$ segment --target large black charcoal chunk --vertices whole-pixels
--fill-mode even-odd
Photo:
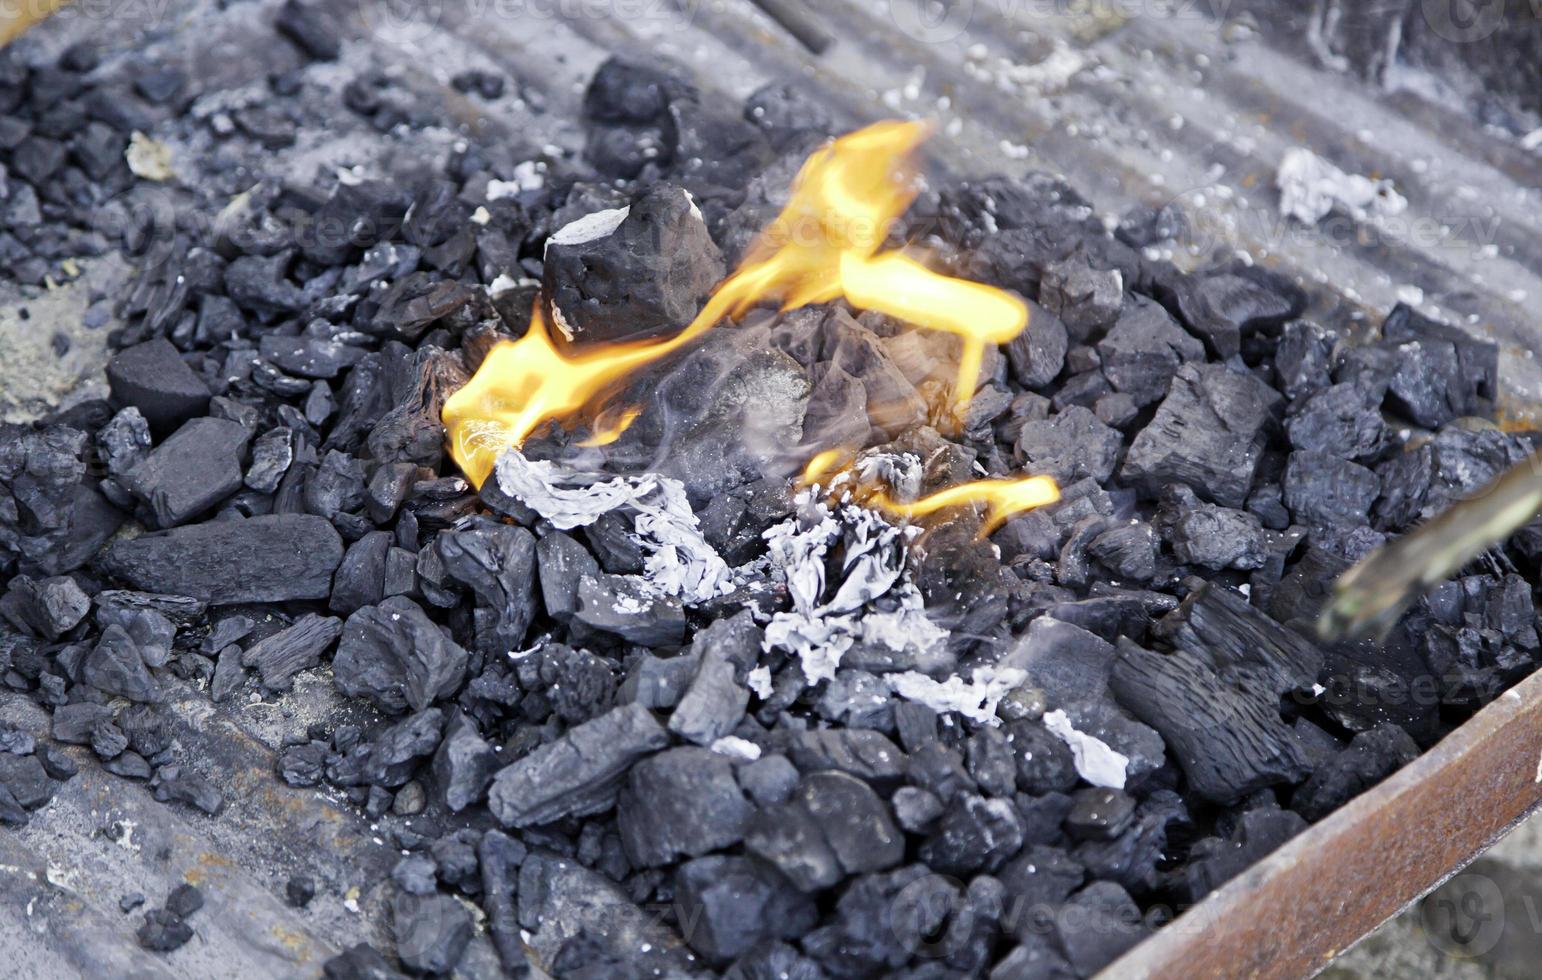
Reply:
[[[387,556],[392,546],[393,536],[387,531],[371,531],[349,546],[335,575],[329,606],[332,612],[346,616],[365,606],[377,604],[385,597]]]
[[[712,652],[701,657],[697,672],[670,719],[668,729],[683,739],[708,747],[717,739],[731,734],[744,715],[749,699],[749,691],[736,680],[734,664]]]
[[[821,729],[810,731],[789,733],[784,741],[786,754],[798,769],[805,772],[828,769],[846,772],[872,783],[894,783],[904,776],[908,759],[884,733],[867,729]]]
[[[261,337],[258,348],[262,356],[289,374],[312,379],[331,379],[358,362],[367,353],[363,348],[311,337],[294,337],[268,334]]]
[[[83,620],[90,608],[91,599],[72,578],[61,576],[35,580],[27,576],[16,576],[0,601],[0,614],[19,629],[47,640],[57,640]]]
[[[448,578],[470,588],[477,597],[477,606],[473,615],[478,649],[487,654],[506,656],[520,649],[526,631],[536,612],[535,581],[537,544],[533,535],[526,529],[507,525],[485,517],[476,517],[454,529],[440,534],[434,543]]]
[[[1177,281],[1176,298],[1180,313],[1191,329],[1202,338],[1215,356],[1223,360],[1240,353],[1242,336],[1256,331],[1273,329],[1298,316],[1305,307],[1305,296],[1301,289],[1277,274],[1257,266],[1235,264],[1208,274],[1182,277]]]
[[[1387,429],[1381,413],[1382,394],[1373,386],[1360,381],[1328,387],[1305,398],[1287,422],[1287,432],[1294,449],[1328,454],[1351,460],[1367,459],[1379,454],[1387,440]]]
[[[1221,507],[1199,500],[1188,486],[1178,484],[1171,487],[1162,507],[1161,523],[1174,557],[1181,563],[1217,571],[1225,569],[1251,570],[1263,567],[1268,558],[1269,539],[1259,518],[1253,513]]]
[[[1319,820],[1414,759],[1419,755],[1419,747],[1402,727],[1392,724],[1382,724],[1355,735],[1349,746],[1325,762],[1293,796],[1291,803],[1293,809],[1309,820]]]
[[[1195,843],[1190,851],[1190,858],[1182,870],[1183,882],[1189,901],[1195,902],[1241,873],[1307,828],[1307,822],[1295,812],[1270,806],[1247,811],[1238,820],[1229,838],[1205,838]]]
[[[655,867],[672,863],[683,856],[695,857],[736,844],[742,839],[753,810],[738,786],[731,761],[725,756],[699,747],[678,747],[654,755],[634,765],[617,802],[620,836],[628,858],[635,867]]]
[[[1154,403],[1166,396],[1173,377],[1181,363],[1204,361],[1204,345],[1181,328],[1162,306],[1149,299],[1139,298],[1127,306],[1113,327],[1096,346],[1102,361],[1103,373],[1115,390],[1131,395],[1138,407]]]
[[[397,391],[394,404],[370,429],[366,442],[370,455],[379,463],[411,462],[421,466],[437,467],[444,456],[444,428],[441,417],[443,405],[452,393],[465,385],[469,378],[459,352],[448,352],[432,346],[425,346],[412,353],[406,366],[407,378]]]
[[[1115,651],[1112,644],[1087,630],[1046,615],[1035,618],[1022,638],[1007,654],[1001,665],[1026,671],[1028,686],[1043,692],[1046,706],[1057,708],[1104,697]],[[1051,752],[1039,753],[1040,762],[1048,762]],[[1032,751],[1032,747],[1018,744],[1019,751]],[[1042,793],[1055,786],[1029,790]]]
[[[918,853],[921,859],[935,871],[945,874],[961,875],[979,871],[994,872],[1021,848],[1024,842],[1024,826],[1021,816],[1009,800],[987,798],[970,793],[959,793],[948,806]]]
[[[47,773],[41,760],[36,755],[18,755],[0,751],[0,787],[9,792],[16,802],[28,810],[34,810],[46,804],[53,796],[55,785]]]
[[[1486,413],[1497,396],[1498,370],[1498,346],[1495,342],[1476,339],[1459,329],[1425,317],[1400,303],[1383,324],[1384,345],[1398,353],[1397,369],[1388,387],[1388,401],[1393,410],[1425,428],[1436,428],[1460,416]]]
[[[432,763],[432,772],[447,807],[453,812],[459,812],[482,798],[497,766],[497,753],[481,736],[474,721],[462,712],[454,710],[445,729],[444,735]]]
[[[1064,485],[1088,478],[1105,483],[1114,470],[1121,445],[1119,433],[1103,423],[1088,408],[1071,406],[1047,419],[1027,422],[1022,427],[1016,447],[1017,454],[1030,472],[1054,477]]]
[[[701,857],[682,865],[675,878],[675,910],[680,921],[696,923],[684,936],[691,948],[713,962],[723,962],[743,954],[764,939],[797,938],[812,928],[819,916],[815,904],[774,870],[750,858],[731,856]]]
[[[565,816],[580,816],[607,810],[614,800],[620,775],[638,759],[667,745],[668,735],[647,710],[636,703],[620,706],[593,720],[584,723],[498,772],[489,794],[489,807],[505,826],[528,827],[551,822]]]
[[[1261,788],[1275,784],[1296,782],[1308,776],[1308,763],[1294,735],[1280,720],[1274,695],[1249,693],[1226,684],[1200,657],[1183,650],[1166,655],[1149,652],[1121,638],[1120,653],[1110,676],[1110,687],[1121,705],[1160,733],[1184,771],[1193,790],[1202,797],[1220,803],[1232,803]]]
[[[120,478],[123,486],[148,504],[159,526],[165,528],[177,526],[204,513],[241,488],[243,479],[242,465],[249,433],[238,423],[219,418],[199,418],[188,422]]]
[[[122,627],[114,625],[106,628],[97,643],[81,662],[80,675],[83,682],[106,694],[121,697],[138,702],[152,702],[160,700],[160,688],[150,673],[133,638]]]
[[[1069,345],[1069,338],[1065,324],[1054,314],[1030,302],[1030,315],[1028,324],[1024,331],[1005,346],[1014,379],[1025,388],[1038,389],[1052,382],[1063,369]]]
[[[1250,684],[1281,697],[1293,690],[1307,690],[1317,683],[1325,661],[1324,653],[1315,643],[1254,607],[1239,592],[1209,582],[1191,593],[1163,627],[1176,627],[1171,635],[1173,642],[1205,657],[1224,680],[1238,684]]]
[[[1381,483],[1374,472],[1348,460],[1318,452],[1298,451],[1290,455],[1283,481],[1283,501],[1300,524],[1317,527],[1358,526],[1367,524],[1369,511],[1381,491]]]
[[[579,583],[577,609],[573,615],[573,621],[595,631],[615,635],[629,642],[655,647],[677,645],[683,641],[686,623],[684,609],[679,600],[672,597],[654,595],[638,577],[601,574],[582,578]]]
[[[288,690],[296,673],[320,664],[322,655],[342,633],[342,621],[334,617],[323,617],[309,612],[289,626],[252,644],[242,655],[242,665],[258,670],[263,686],[270,691]]]
[[[136,407],[152,427],[159,431],[169,431],[206,411],[210,400],[209,388],[186,364],[175,347],[166,339],[158,338],[120,351],[109,361],[106,372],[114,400],[122,405]]]
[[[1274,364],[1279,388],[1292,402],[1328,387],[1331,383],[1330,372],[1337,338],[1333,332],[1308,321],[1296,320],[1285,325],[1275,351]]]
[[[422,711],[437,699],[452,696],[463,682],[469,655],[423,612],[415,602],[403,596],[392,596],[376,606],[362,608],[347,618],[333,663],[334,680],[339,690],[350,696],[363,696],[386,712]]]
[[[332,577],[343,557],[342,540],[329,522],[313,515],[286,514],[220,521],[181,527],[116,543],[104,555],[103,566],[109,573],[143,591],[196,597],[212,604],[325,599],[330,593]]]
[[[588,549],[571,537],[560,532],[551,532],[537,542],[536,548],[541,595],[547,614],[559,623],[566,623],[578,608],[578,583],[586,576],[597,576],[600,571],[599,565]]]
[[[393,916],[397,953],[404,966],[417,973],[449,974],[460,960],[474,932],[471,914],[461,903],[449,895],[434,894],[422,896],[401,893],[393,902]]]
[[[1253,375],[1232,370],[1224,365],[1184,365],[1176,372],[1167,398],[1162,402],[1150,424],[1135,437],[1121,471],[1121,478],[1155,498],[1168,483],[1185,483],[1201,496],[1226,507],[1241,508],[1248,498],[1268,435],[1282,400],[1278,394]]]
[[[660,184],[649,189],[626,209],[589,215],[556,231],[547,241],[544,257],[544,288],[559,327],[571,339],[584,343],[655,336],[677,331],[689,323],[726,270],[723,260],[690,196],[679,186]]]

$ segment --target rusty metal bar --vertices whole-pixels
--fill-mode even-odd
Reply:
[[[1363,937],[1461,869],[1542,803],[1542,675],[1540,671],[1510,690],[1421,757],[1211,895],[1099,974],[1100,980],[1189,980],[1214,977],[1291,978],[1313,975]]]

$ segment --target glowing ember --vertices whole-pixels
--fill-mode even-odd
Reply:
[[[443,413],[451,454],[468,477],[480,488],[502,451],[519,446],[546,423],[588,424],[593,432],[583,445],[604,445],[617,439],[637,416],[636,408],[607,408],[607,400],[641,369],[681,349],[725,319],[736,319],[758,304],[774,302],[784,310],[844,298],[855,307],[875,310],[924,328],[955,334],[962,342],[953,402],[961,415],[978,385],[985,345],[1006,343],[1027,327],[1027,307],[1015,296],[993,287],[940,275],[898,251],[879,251],[895,221],[906,211],[917,193],[915,151],[930,132],[926,124],[885,121],[839,139],[811,155],[794,181],[788,205],[752,246],[738,269],[720,284],[693,321],[669,339],[612,344],[587,349],[559,347],[538,307],[525,337],[494,346],[471,382],[448,400]],[[1015,512],[1059,499],[1053,482],[1044,478],[981,481],[912,502],[891,501],[876,489],[867,495],[873,504],[899,516],[918,517],[949,507],[984,502],[991,528]]]

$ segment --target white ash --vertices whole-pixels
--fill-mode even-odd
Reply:
[[[874,512],[847,503],[834,510],[808,489],[796,497],[796,515],[767,531],[769,571],[786,585],[793,609],[774,614],[765,629],[765,647],[782,649],[797,655],[808,683],[832,679],[843,655],[857,642],[879,643],[924,659],[937,655],[948,635],[927,619],[920,593],[905,574],[905,546],[915,529],[891,526]],[[846,544],[841,580],[830,600],[820,601],[828,590],[826,557],[837,541]],[[872,602],[884,597],[887,610],[872,609]]]
[[[908,700],[924,704],[940,713],[954,712],[981,724],[998,725],[997,708],[1003,698],[1026,681],[1027,675],[1023,669],[982,666],[975,669],[969,682],[955,675],[942,682],[919,672],[912,671],[886,676],[886,680],[895,692]]]
[[[711,751],[737,759],[745,761],[754,761],[760,758],[762,751],[760,746],[745,739],[734,736],[725,736],[717,739],[710,746]]]
[[[593,212],[573,220],[549,236],[544,248],[548,249],[552,244],[565,245],[580,244],[608,236],[614,232],[628,216],[630,212],[629,206]]]
[[[1044,714],[1043,720],[1048,730],[1067,744],[1072,751],[1076,770],[1081,777],[1092,785],[1112,789],[1123,789],[1126,782],[1129,759],[1102,741],[1075,728],[1064,710],[1057,709]]]
[[[1395,190],[1391,180],[1373,180],[1363,176],[1350,174],[1305,148],[1295,147],[1286,152],[1278,169],[1276,183],[1281,192],[1280,208],[1284,214],[1308,225],[1314,225],[1337,208],[1357,221],[1367,221],[1395,216],[1406,210],[1409,202]]]
[[[774,692],[774,687],[769,666],[761,665],[748,672],[746,679],[746,683],[750,690],[759,698],[763,700],[769,699]]]
[[[732,591],[735,585],[732,571],[703,536],[680,481],[650,473],[626,476],[567,471],[550,461],[531,461],[516,449],[507,449],[499,459],[494,472],[501,490],[524,503],[562,531],[589,525],[605,514],[622,509],[633,516],[633,537],[645,552],[643,580],[652,592],[677,597],[687,604],[698,604]]]

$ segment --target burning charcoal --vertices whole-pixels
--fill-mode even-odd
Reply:
[[[665,746],[669,736],[646,709],[633,703],[615,708],[600,717],[580,725],[497,773],[488,798],[493,813],[505,826],[526,827],[549,823],[564,816],[580,816],[609,809],[615,796],[618,777],[639,758]]]
[[[723,755],[696,747],[678,747],[656,754],[634,765],[617,802],[619,830],[628,859],[636,867],[654,867],[670,864],[683,857],[694,857],[739,843],[753,811],[736,782],[731,761]]]
[[[0,614],[20,630],[54,642],[84,620],[92,601],[72,578],[61,576],[35,580],[25,576],[15,576],[0,601]]]
[[[1282,277],[1261,267],[1238,263],[1206,274],[1181,277],[1177,282],[1176,299],[1180,314],[1192,330],[1205,340],[1207,346],[1218,359],[1224,360],[1241,352],[1241,341],[1244,334],[1273,329],[1299,315],[1305,306],[1305,295],[1299,288]]]
[[[1155,498],[1167,483],[1188,484],[1198,495],[1226,507],[1240,508],[1247,500],[1280,397],[1255,377],[1220,365],[1184,365],[1177,370],[1169,393],[1150,424],[1138,434],[1130,448],[1120,478]]]
[[[1109,840],[1119,836],[1134,820],[1136,801],[1123,791],[1103,788],[1089,787],[1077,791],[1072,797],[1073,806],[1065,821],[1066,828],[1073,838],[1080,840]]]
[[[380,603],[385,596],[385,581],[387,554],[391,548],[392,536],[386,531],[371,531],[349,546],[335,575],[329,605],[331,611],[345,617],[363,607]]]
[[[482,798],[497,767],[497,756],[494,750],[480,735],[474,721],[462,712],[453,711],[445,730],[444,737],[433,759],[432,770],[449,810],[459,812]]]
[[[213,604],[324,599],[330,594],[332,576],[343,557],[342,541],[326,520],[310,515],[285,514],[185,526],[116,543],[104,554],[103,565],[110,574],[146,591],[195,597]]]
[[[1261,568],[1267,560],[1268,541],[1258,517],[1250,513],[1221,507],[1200,501],[1186,485],[1174,484],[1163,506],[1163,521],[1168,542],[1178,562],[1216,571],[1226,569],[1249,570]]]
[[[1159,732],[1173,752],[1196,794],[1219,803],[1233,803],[1261,787],[1300,780],[1308,775],[1305,758],[1290,731],[1280,722],[1274,697],[1251,694],[1225,684],[1199,657],[1181,649],[1168,655],[1150,653],[1123,639],[1109,682],[1119,703]]]
[[[982,870],[994,872],[1023,845],[1023,826],[1021,818],[1009,800],[989,799],[971,794],[960,794],[948,806],[929,837],[921,846],[918,855],[932,869],[943,874],[964,874]]]
[[[1292,445],[1295,449],[1332,455],[1351,460],[1361,460],[1374,457],[1380,453],[1388,435],[1380,410],[1381,394],[1362,382],[1331,386],[1305,398],[1287,423],[1287,431]]]
[[[1040,301],[1044,307],[1061,318],[1073,339],[1083,341],[1099,330],[1114,322],[1121,310],[1125,285],[1120,271],[1093,268],[1084,256],[1078,255],[1054,263],[1045,268],[1040,290]]]
[[[384,414],[368,433],[367,442],[370,454],[377,462],[412,462],[422,466],[437,467],[443,456],[444,429],[440,417],[446,398],[466,383],[468,377],[459,355],[429,346],[414,352],[408,365],[409,381],[394,407]]]
[[[1089,884],[1074,896],[1063,910],[1054,917],[1056,937],[1069,963],[1078,976],[1092,976],[1146,936],[1147,932],[1139,907],[1118,884],[1106,881]]]
[[[1419,747],[1402,728],[1392,724],[1382,724],[1356,734],[1348,747],[1325,763],[1293,796],[1291,807],[1309,820],[1319,820],[1419,756]]]
[[[1250,604],[1239,592],[1209,582],[1192,592],[1164,626],[1174,628],[1172,642],[1204,656],[1223,679],[1241,684],[1258,684],[1279,697],[1293,690],[1308,690],[1316,684],[1324,664],[1324,654],[1311,640],[1282,625]]]
[[[787,880],[771,869],[741,856],[711,856],[698,858],[682,865],[676,876],[675,909],[680,921],[697,923],[684,937],[693,950],[714,962],[728,961],[742,954],[765,938],[795,939],[811,929],[819,917],[813,901],[793,888]]]
[[[1334,333],[1311,322],[1298,320],[1285,324],[1276,351],[1274,363],[1279,389],[1293,402],[1327,388],[1331,383],[1330,370],[1337,337]]]
[[[1298,451],[1291,454],[1284,477],[1283,492],[1284,502],[1298,522],[1312,526],[1361,525],[1366,523],[1371,505],[1376,501],[1381,485],[1375,473],[1357,464],[1323,453]]]
[[[155,952],[168,952],[178,949],[192,939],[194,932],[177,914],[163,909],[155,909],[145,914],[145,921],[136,932],[136,938],[142,948]]]
[[[641,579],[625,576],[603,575],[585,576],[579,581],[578,606],[572,620],[592,630],[617,636],[628,642],[654,647],[677,645],[684,639],[685,619],[683,607],[677,598],[657,596],[645,588]]]
[[[420,896],[405,894],[396,897],[393,903],[394,931],[398,955],[404,966],[416,973],[449,974],[462,957],[474,931],[471,915],[461,903],[447,895]]]
[[[188,804],[211,816],[219,813],[223,809],[224,799],[219,789],[203,777],[183,766],[171,765],[160,767],[149,785],[156,799],[163,802],[174,801]]]
[[[1134,523],[1115,527],[1098,535],[1087,546],[1088,553],[1121,580],[1140,583],[1148,582],[1156,575],[1159,544],[1154,530],[1146,523]]]
[[[0,753],[0,784],[20,806],[27,810],[35,810],[47,803],[53,797],[55,785],[46,772],[42,763],[36,756]]]
[[[151,676],[139,652],[138,646],[123,628],[115,625],[107,627],[94,647],[81,664],[81,678],[83,682],[109,695],[119,696],[136,702],[154,702],[160,699],[160,688]]]
[[[408,709],[423,711],[436,699],[452,696],[463,683],[469,654],[455,643],[411,600],[397,595],[353,613],[346,622],[333,661],[334,680],[339,690],[346,695],[367,698],[383,711],[399,714]]]
[[[201,418],[190,421],[121,477],[122,484],[151,507],[160,528],[174,527],[202,514],[242,487],[242,463],[248,435],[239,424],[216,418]]]
[[[1113,472],[1121,446],[1119,433],[1100,422],[1092,412],[1080,406],[1072,406],[1043,421],[1026,422],[1023,426],[1016,446],[1016,453],[1030,472],[1054,477],[1064,485],[1086,478],[1106,482]]]
[[[1150,405],[1164,398],[1180,364],[1204,361],[1204,345],[1181,328],[1159,303],[1138,297],[1121,315],[1113,327],[1097,347],[1102,360],[1102,371],[1116,391],[1129,394],[1138,406]]]
[[[710,653],[703,656],[695,676],[670,719],[668,727],[675,735],[702,746],[709,746],[718,739],[731,734],[743,716],[749,700],[749,692],[735,680],[734,664]]]
[[[523,528],[509,526],[484,517],[477,517],[439,535],[434,543],[448,578],[470,588],[477,597],[477,607],[474,614],[478,648],[488,654],[508,654],[519,649],[536,610],[534,590],[538,546],[533,535]]]
[[[109,362],[106,370],[114,401],[137,409],[155,430],[170,431],[205,412],[209,404],[210,393],[206,385],[186,364],[175,347],[165,339],[155,339],[120,351]]]
[[[1209,837],[1196,842],[1191,849],[1189,860],[1182,870],[1183,880],[1190,901],[1196,902],[1250,867],[1307,828],[1307,822],[1294,812],[1271,806],[1250,810],[1242,814],[1228,839]]]
[[[548,238],[544,255],[544,287],[557,325],[570,340],[594,342],[657,336],[677,331],[691,320],[714,286],[725,276],[724,262],[689,194],[675,185],[657,184],[626,208],[597,212],[558,230]]]
[[[590,552],[574,539],[559,532],[550,532],[537,542],[536,549],[542,598],[547,614],[559,623],[566,623],[578,609],[578,589],[580,580],[586,576],[599,576],[599,566]]]
[[[296,673],[318,665],[323,654],[342,633],[341,619],[307,613],[287,627],[260,640],[249,647],[242,656],[243,666],[258,670],[264,688],[270,691],[288,690]]]
[[[1391,379],[1388,394],[1389,405],[1395,412],[1426,428],[1436,428],[1456,418],[1486,412],[1497,396],[1498,346],[1494,342],[1479,340],[1459,329],[1425,317],[1400,303],[1383,323],[1384,346],[1398,352],[1397,369]]]

